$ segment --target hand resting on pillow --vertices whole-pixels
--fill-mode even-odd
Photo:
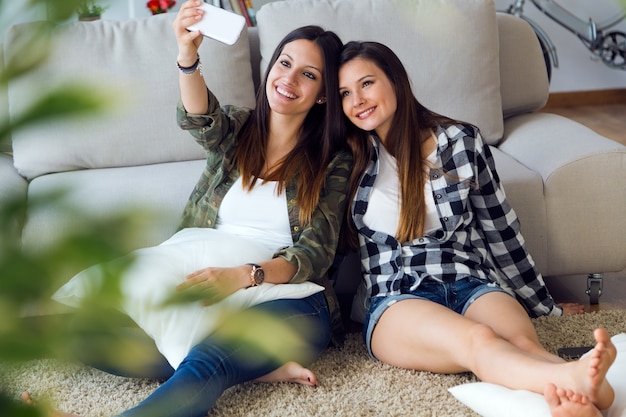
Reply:
[[[304,298],[323,290],[322,286],[309,282],[298,284],[281,284],[277,285],[266,283],[260,286],[240,290],[216,304],[204,306],[199,302],[162,306],[188,274],[208,266],[225,267],[240,265],[249,262],[260,262],[271,259],[272,251],[249,239],[224,233],[214,229],[202,228],[190,228],[182,230],[160,245],[137,250],[131,253],[135,259],[120,277],[120,288],[122,296],[120,310],[133,319],[155,342],[157,347],[175,370],[190,349],[213,331],[218,323],[221,312],[234,309],[242,309],[271,300],[287,298]],[[54,294],[52,299],[72,307],[79,307],[83,299],[101,290],[106,264],[99,264],[80,272]]]

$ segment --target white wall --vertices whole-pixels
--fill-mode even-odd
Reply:
[[[612,69],[596,59],[573,33],[561,26],[545,15],[530,0],[526,0],[524,14],[542,27],[555,45],[559,62],[559,67],[553,70],[550,91],[555,92],[596,90],[620,88],[626,88],[626,71]],[[620,6],[617,0],[558,0],[558,4],[567,9],[578,17],[584,20],[591,18],[597,21],[603,21],[617,14],[620,10]],[[514,0],[495,0],[496,7],[499,11],[506,9]],[[626,33],[626,20],[608,30],[619,30]]]

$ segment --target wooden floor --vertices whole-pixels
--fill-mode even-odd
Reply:
[[[557,302],[577,302],[585,305],[588,311],[617,308],[626,309],[626,270],[621,272],[604,274],[603,289],[599,305],[589,305],[589,298],[585,292],[587,285],[587,277],[583,275],[578,276],[546,277],[546,284]],[[562,115],[578,121],[595,131],[626,146],[626,103],[569,105],[552,99],[542,111]],[[557,105],[550,105],[551,101],[557,103]]]

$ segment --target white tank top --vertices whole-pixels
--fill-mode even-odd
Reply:
[[[363,218],[364,224],[373,230],[383,232],[394,237],[398,228],[400,213],[400,198],[399,181],[397,169],[397,160],[381,145],[379,149],[379,170],[369,200],[367,210]],[[432,186],[427,179],[423,190],[426,204],[426,214],[424,230],[424,235],[434,232],[442,227],[432,193]],[[436,149],[426,158],[431,164],[436,165],[437,158]]]
[[[216,229],[235,235],[248,237],[261,243],[273,251],[280,248],[293,245],[288,214],[286,194],[284,190],[279,194],[275,193],[278,183],[274,181],[264,183],[258,181],[250,192],[243,189],[241,176],[227,192],[218,211]]]

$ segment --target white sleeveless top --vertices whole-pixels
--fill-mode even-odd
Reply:
[[[398,228],[400,213],[400,200],[399,179],[397,169],[397,160],[381,145],[379,149],[378,172],[368,203],[367,210],[363,218],[364,224],[373,230],[382,232],[395,237]],[[423,189],[426,205],[426,214],[424,230],[424,235],[434,232],[442,227],[434,200],[430,181],[427,180]],[[426,159],[435,166],[437,160],[436,149]]]
[[[293,245],[288,214],[286,195],[284,190],[279,194],[275,193],[278,183],[274,181],[263,183],[259,180],[250,192],[243,189],[241,176],[227,192],[219,208],[216,229],[239,236],[245,236],[261,243],[273,251],[280,248]]]

